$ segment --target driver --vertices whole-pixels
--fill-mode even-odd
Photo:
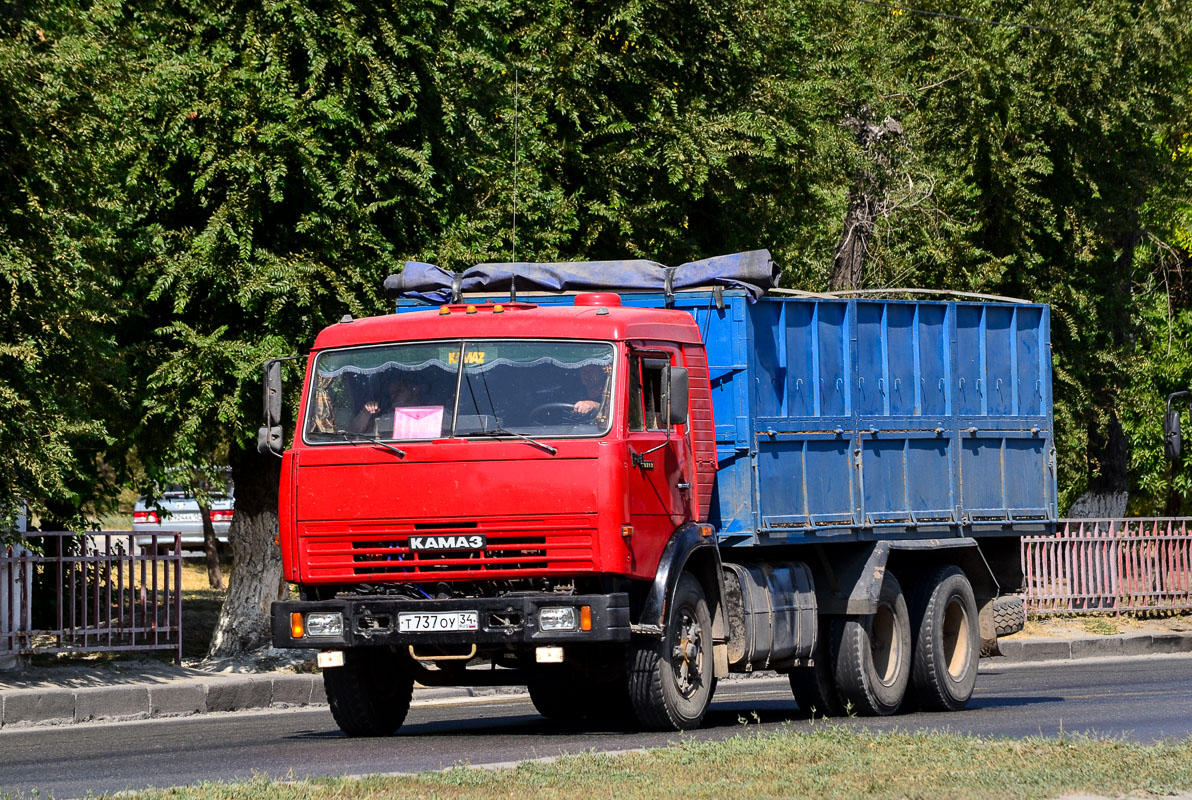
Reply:
[[[579,400],[572,405],[572,409],[575,414],[585,417],[591,417],[596,424],[603,424],[607,416],[611,394],[610,380],[612,369],[611,365],[587,364],[579,370],[585,398]]]

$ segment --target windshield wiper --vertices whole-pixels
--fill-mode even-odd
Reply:
[[[356,445],[366,442],[371,443],[392,452],[402,458],[406,455],[404,451],[390,445],[375,437],[360,433],[352,432],[340,429],[336,431],[336,434],[341,436],[351,444]]]
[[[503,428],[497,428],[493,429],[489,429],[457,435],[468,436],[483,436],[487,437],[508,436],[512,436],[518,438],[543,449],[552,455],[557,454],[558,450],[554,447],[521,433]]]

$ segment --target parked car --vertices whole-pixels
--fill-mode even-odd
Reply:
[[[148,534],[181,533],[182,549],[202,549],[204,540],[201,515],[198,503],[184,488],[172,486],[166,489],[156,503],[142,496],[134,506],[133,527],[136,544],[143,549],[154,547],[154,539]],[[231,493],[227,494],[218,493],[211,496],[211,520],[217,539],[221,546],[227,544],[229,531],[234,513],[234,497]],[[156,543],[159,550],[165,550],[172,547],[172,538],[159,537]]]

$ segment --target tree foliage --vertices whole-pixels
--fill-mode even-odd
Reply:
[[[26,497],[45,518],[75,518],[121,476],[130,447],[150,470],[225,457],[239,470],[264,470],[252,451],[259,410],[259,366],[268,357],[303,352],[319,329],[343,315],[382,313],[381,279],[412,258],[458,269],[486,260],[646,257],[669,262],[768,245],[792,287],[825,289],[849,204],[859,185],[873,196],[875,213],[859,282],[867,288],[914,285],[1019,296],[1052,304],[1062,507],[1103,476],[1105,432],[1119,425],[1129,446],[1136,511],[1172,510],[1192,496],[1186,481],[1159,461],[1155,411],[1163,393],[1191,379],[1184,368],[1192,300],[1180,287],[1192,238],[1192,51],[1187,0],[969,1],[962,10],[930,3],[920,9],[856,0],[597,0],[591,3],[425,0],[397,3],[178,0],[145,8],[100,1],[0,4],[0,281],[5,306],[0,341],[0,508]],[[865,117],[898,122],[898,145],[876,158],[847,122]],[[238,497],[239,518],[259,518],[274,500],[263,481],[266,490]]]

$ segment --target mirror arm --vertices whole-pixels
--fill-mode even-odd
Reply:
[[[1192,391],[1185,390],[1183,391],[1178,391],[1168,395],[1166,403],[1166,409],[1169,413],[1172,408],[1172,404],[1174,400],[1192,396]]]

